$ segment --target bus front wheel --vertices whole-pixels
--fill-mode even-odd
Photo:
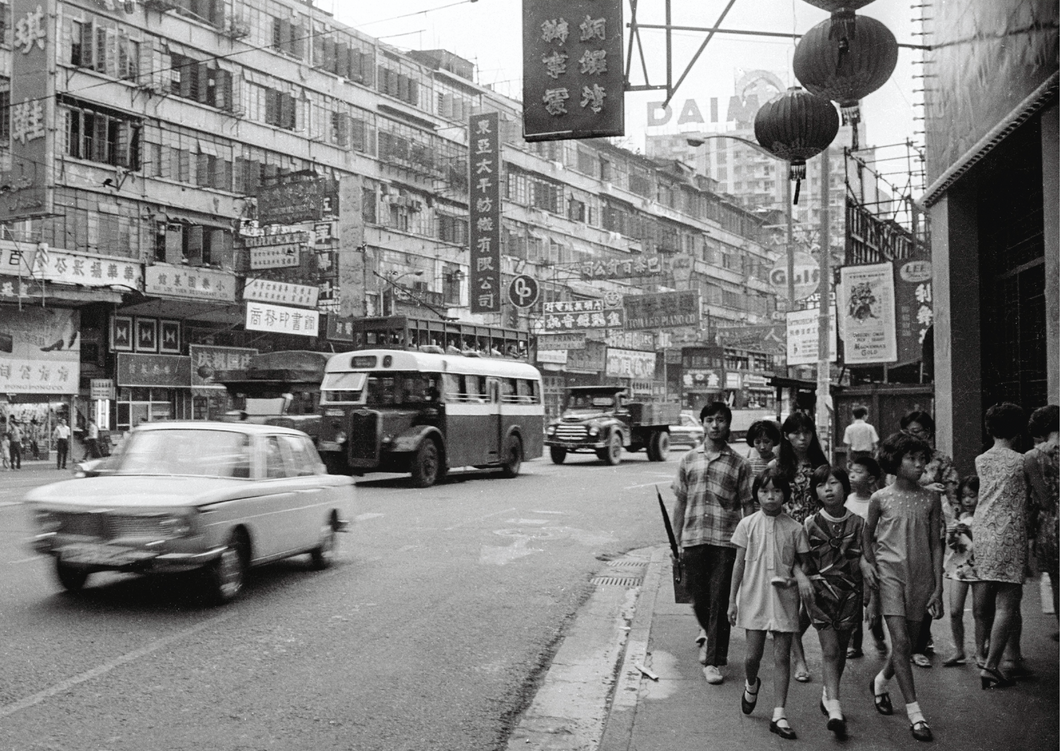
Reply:
[[[550,449],[550,456],[553,463],[558,464],[562,464],[567,456],[567,450],[562,447],[552,446]]]
[[[521,468],[522,458],[522,446],[521,441],[517,436],[513,435],[507,439],[505,453],[505,459],[502,465],[502,475],[507,478],[515,478],[519,473]]]
[[[434,440],[428,439],[422,442],[414,459],[412,470],[412,479],[415,486],[420,488],[432,486],[442,477],[443,473],[441,466],[441,455],[437,444]]]

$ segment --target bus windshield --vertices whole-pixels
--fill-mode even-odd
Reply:
[[[363,372],[347,372],[345,373],[327,373],[324,377],[321,387],[322,401],[334,403],[339,402],[361,402],[363,398],[363,392],[367,378],[367,374]]]

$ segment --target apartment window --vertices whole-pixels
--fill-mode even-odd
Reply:
[[[208,63],[175,53],[170,53],[171,63],[170,94],[228,111],[234,110],[234,93],[231,73],[222,69],[211,67]]]
[[[217,266],[231,270],[233,266],[234,255],[232,234],[230,230],[180,222],[156,224],[154,252],[154,261],[178,265],[201,266]]]
[[[62,114],[65,120],[63,153],[76,158],[139,170],[141,165],[140,142],[142,130],[142,123],[106,112],[80,107],[67,107]]]
[[[365,223],[372,224],[376,224],[378,220],[377,217],[377,196],[375,188],[362,188],[362,219]]]
[[[272,49],[300,60],[303,59],[303,51],[306,34],[301,26],[285,18],[272,18]]]
[[[136,80],[140,71],[140,42],[129,37],[125,29],[113,23],[108,23],[101,19],[90,19],[85,20],[67,19],[65,28],[68,44],[66,58],[70,65],[91,70],[116,78],[128,80]]]
[[[572,197],[568,203],[568,218],[573,221],[582,222],[582,223],[586,222],[586,204]]]
[[[532,202],[533,206],[552,213],[560,213],[559,205],[562,189],[558,185],[542,180],[535,180],[532,184],[533,191]]]
[[[463,217],[452,216],[440,213],[438,216],[438,235],[439,239],[445,242],[459,245],[463,245],[467,243],[467,220]]]

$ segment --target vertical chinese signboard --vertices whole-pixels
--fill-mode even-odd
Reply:
[[[471,115],[469,124],[470,136],[469,185],[471,194],[469,210],[470,226],[470,313],[501,312],[500,238],[501,234],[500,177],[500,144],[497,112]]]
[[[552,140],[624,135],[624,74],[622,60],[622,0],[523,0],[523,81],[524,137],[527,141]]]
[[[55,0],[14,0],[10,4],[13,28],[11,62],[10,121],[10,173],[6,180],[12,189],[0,195],[0,221],[16,220],[51,213],[53,201],[53,179],[55,104],[56,13]]]
[[[894,261],[898,354],[898,364],[921,361],[924,340],[933,322],[932,264],[926,257]]]

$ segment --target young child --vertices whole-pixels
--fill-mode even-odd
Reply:
[[[9,459],[10,447],[10,440],[5,430],[0,436],[0,453],[2,453],[2,465],[4,470],[10,469]]]
[[[787,719],[785,710],[790,674],[790,653],[792,637],[799,629],[799,597],[812,598],[813,590],[808,578],[800,566],[805,564],[809,547],[804,528],[782,511],[791,494],[790,485],[780,471],[769,467],[755,478],[752,490],[760,505],[760,510],[740,520],[732,537],[737,553],[733,571],[728,614],[730,624],[746,629],[745,688],[741,698],[741,708],[744,714],[750,714],[756,705],[761,683],[758,673],[768,631],[773,637],[775,706],[769,730],[784,739],[796,739],[796,734]]]
[[[979,478],[973,475],[963,479],[958,488],[959,507],[953,510],[953,520],[947,528],[947,545],[944,562],[944,576],[952,581],[950,592],[950,622],[955,651],[953,656],[943,661],[942,665],[946,667],[966,664],[964,617],[964,609],[970,582],[979,581],[975,568],[971,528],[972,519],[978,502]],[[976,634],[976,658],[978,665],[986,662],[982,647],[988,635],[977,622]]]
[[[862,555],[864,519],[845,508],[846,498],[851,495],[851,486],[846,469],[824,465],[814,471],[812,485],[823,507],[803,522],[810,545],[810,559],[817,574],[811,578],[816,596],[807,603],[813,625],[817,629],[822,651],[824,685],[820,709],[828,716],[827,726],[840,740],[846,736],[846,725],[839,701],[839,687],[846,661],[846,652],[852,632],[862,619],[862,610],[864,569],[868,567]]]
[[[757,477],[776,456],[774,451],[781,441],[780,430],[776,423],[771,420],[759,420],[752,423],[746,434],[746,441],[751,448],[746,456],[750,462],[753,476]]]
[[[850,459],[848,470],[851,492],[845,503],[846,508],[863,519],[867,519],[869,500],[882,483],[883,473],[875,459],[869,456],[861,456]],[[866,587],[864,591],[865,605],[865,618],[869,623],[870,631],[874,638],[876,651],[880,657],[886,657],[887,649],[883,628],[879,615],[876,590]],[[858,621],[851,635],[850,645],[846,655],[847,660],[863,657],[864,621]]]
[[[925,612],[937,619],[943,616],[942,591],[943,587],[941,538],[942,510],[938,494],[920,486],[919,481],[932,450],[926,442],[906,433],[896,433],[884,440],[879,449],[879,460],[882,470],[895,475],[894,483],[874,493],[870,500],[863,552],[870,566],[865,577],[869,585],[878,587],[880,610],[890,635],[891,647],[883,670],[869,682],[877,711],[887,716],[894,712],[887,688],[889,680],[896,675],[905,702],[912,735],[917,741],[931,741],[933,736],[918,703],[910,662],[911,645],[915,644]]]

